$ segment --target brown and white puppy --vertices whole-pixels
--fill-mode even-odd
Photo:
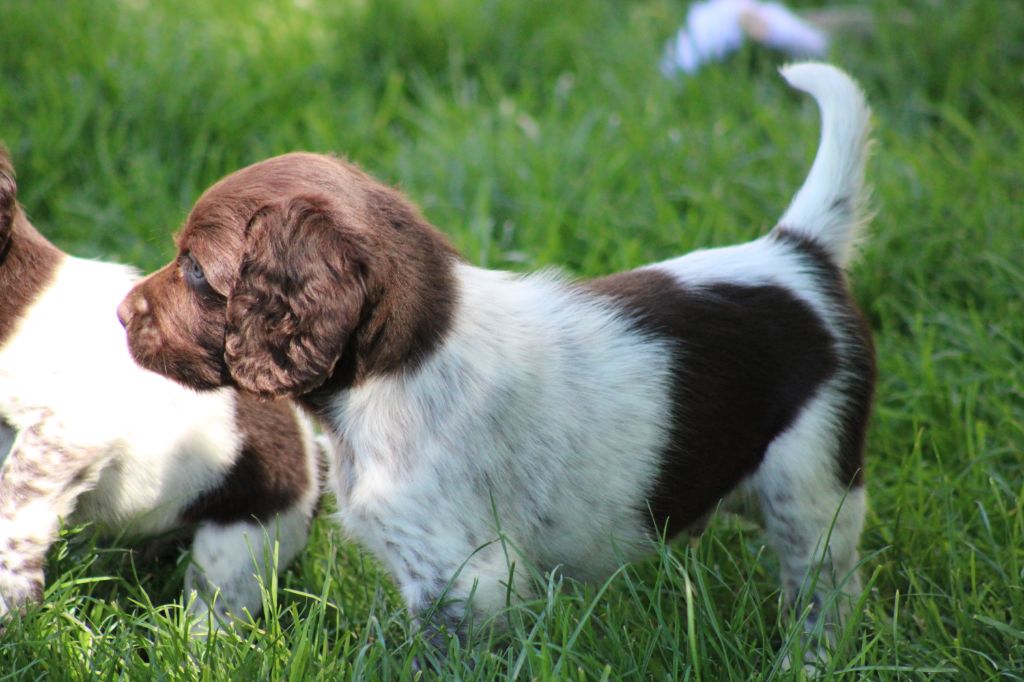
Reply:
[[[304,545],[317,496],[319,455],[308,420],[287,401],[266,402],[230,389],[198,394],[133,363],[114,311],[138,277],[128,266],[76,259],[59,251],[33,227],[17,202],[14,175],[7,153],[0,149],[0,616],[43,594],[43,562],[65,516],[76,522],[94,521],[114,535],[144,537],[179,528],[195,527],[192,558],[186,577],[186,590],[200,593],[191,611],[202,618],[213,604],[217,625],[224,614],[258,613],[262,604],[258,576],[273,564],[264,561],[279,540],[279,564],[287,563]]]
[[[178,259],[134,287],[119,310],[133,354],[142,364],[201,390],[234,384],[268,397],[296,396],[346,447],[333,477],[343,526],[385,562],[414,615],[432,614],[428,626],[456,626],[465,616],[494,614],[512,592],[530,593],[523,564],[586,579],[601,578],[644,550],[667,524],[669,535],[694,527],[730,492],[744,485],[759,497],[771,543],[779,550],[784,590],[792,599],[808,588],[814,624],[839,591],[857,594],[857,547],[865,506],[861,458],[875,375],[871,336],[850,296],[844,273],[861,219],[863,172],[869,113],[861,91],[844,73],[828,65],[802,63],[783,72],[790,83],[814,96],[824,112],[821,146],[809,177],[772,233],[740,246],[702,251],[606,278],[580,283],[549,273],[521,277],[468,265],[404,197],[340,159],[295,153],[257,163],[220,180],[199,199],[179,237]]]

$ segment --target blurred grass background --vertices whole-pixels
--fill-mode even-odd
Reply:
[[[555,264],[583,276],[607,273],[687,251],[751,238],[772,227],[809,167],[818,136],[817,111],[776,76],[782,57],[753,46],[690,77],[667,80],[656,70],[663,45],[685,17],[686,4],[667,0],[424,0],[112,1],[0,0],[0,137],[13,153],[22,202],[38,227],[65,251],[155,268],[172,255],[171,235],[200,191],[227,172],[270,155],[298,149],[341,152],[410,195],[476,264],[523,270]],[[862,544],[867,592],[826,677],[879,679],[1024,679],[1024,12],[1024,2],[873,0],[857,4],[875,17],[871,33],[836,35],[830,57],[861,81],[876,111],[877,143],[869,171],[877,216],[853,285],[877,335],[881,379],[867,457],[871,509]],[[150,560],[121,545],[97,545],[89,534],[69,532],[52,554],[46,603],[9,623],[0,638],[0,679],[388,679],[414,676],[410,661],[421,648],[391,587],[368,556],[346,543],[322,516],[307,553],[267,589],[267,615],[214,642],[189,642],[178,605],[183,563]],[[517,625],[511,639],[454,649],[444,675],[472,679],[796,679],[780,665],[798,630],[781,611],[773,561],[756,526],[722,517],[697,547],[671,546],[598,586],[567,585],[512,615]]]

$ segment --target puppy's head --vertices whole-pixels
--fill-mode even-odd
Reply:
[[[232,384],[263,396],[305,395],[330,378],[343,354],[364,370],[402,361],[403,356],[415,351],[408,343],[439,332],[426,310],[412,301],[443,287],[450,265],[436,262],[436,256],[451,255],[450,247],[399,193],[378,183],[350,164],[332,157],[293,153],[252,165],[221,180],[198,200],[177,240],[179,252],[175,260],[134,287],[117,311],[126,328],[132,355],[140,364],[200,390]]]

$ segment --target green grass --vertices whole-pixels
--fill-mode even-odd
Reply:
[[[818,133],[816,110],[775,75],[781,57],[752,47],[679,83],[664,80],[656,70],[661,45],[686,12],[680,2],[571,0],[292,1],[183,3],[161,0],[100,3],[6,0],[0,6],[0,136],[13,152],[23,203],[41,230],[68,252],[156,267],[172,255],[171,235],[202,188],[241,165],[288,150],[339,151],[406,191],[475,263],[524,270],[555,263],[583,276],[607,273],[693,249],[750,239],[772,226],[809,168]],[[869,171],[877,217],[853,283],[877,336],[881,378],[868,447],[870,511],[863,539],[865,598],[844,633],[830,673],[846,679],[1024,679],[1024,45],[1024,4],[871,0],[877,28],[870,36],[839,36],[831,57],[861,80],[876,111],[877,143]],[[387,679],[412,675],[411,660],[421,649],[392,587],[368,555],[345,543],[322,515],[307,552],[268,586],[266,614],[227,637],[205,642],[188,640],[178,601],[184,564],[96,544],[87,533],[67,533],[51,554],[45,603],[6,623],[0,642],[0,679]],[[448,673],[467,679],[786,679],[780,663],[799,630],[781,609],[773,558],[756,526],[720,517],[697,548],[673,544],[648,561],[628,566],[604,585],[551,585],[546,598],[512,611],[509,647],[483,641],[451,653]]]

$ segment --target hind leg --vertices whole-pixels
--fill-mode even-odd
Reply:
[[[857,548],[863,524],[866,502],[863,485],[848,487],[842,483],[837,460],[840,449],[839,428],[834,417],[836,410],[820,397],[804,411],[791,428],[773,441],[751,483],[759,501],[769,541],[779,555],[782,585],[788,603],[800,609],[808,609],[804,626],[808,636],[823,631],[828,644],[833,644],[839,626],[861,589],[856,567],[859,560]]]

